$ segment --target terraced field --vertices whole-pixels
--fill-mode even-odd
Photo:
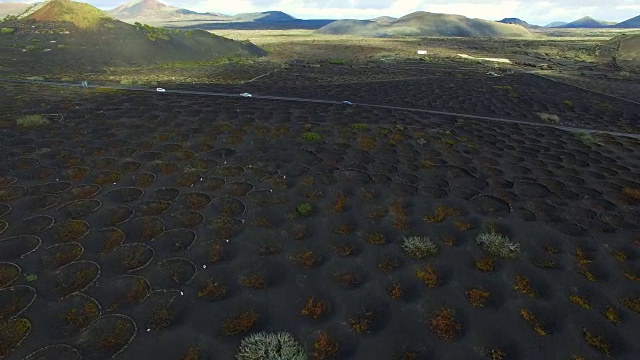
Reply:
[[[232,359],[243,336],[259,331],[289,331],[313,359],[471,359],[596,358],[634,359],[639,347],[640,168],[639,108],[631,103],[520,73],[491,76],[473,66],[404,63],[376,65],[354,69],[339,65],[305,68],[291,65],[245,85],[165,85],[170,88],[353,101],[353,106],[267,99],[58,87],[32,84],[1,83],[3,102],[0,108],[0,281],[1,357],[16,359],[199,358]],[[508,237],[519,249],[504,258],[484,248],[476,240],[480,234]],[[428,236],[436,246],[427,254],[413,252],[404,239]],[[526,121],[521,124],[415,111],[411,108]],[[625,132],[630,136],[562,130],[547,125]],[[16,126],[16,118],[39,113],[39,127]],[[355,103],[407,107],[400,109],[359,105]]]

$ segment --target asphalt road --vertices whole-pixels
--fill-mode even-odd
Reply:
[[[260,95],[252,94],[252,97],[245,97],[248,100],[253,99],[296,102],[325,104],[330,105],[353,106],[357,106],[367,108],[378,108],[423,113],[494,122],[506,123],[537,127],[542,127],[558,129],[571,132],[583,132],[589,134],[605,134],[615,136],[625,136],[640,139],[640,134],[634,133],[618,132],[594,129],[574,127],[557,124],[536,123],[512,119],[482,116],[470,114],[455,113],[435,110],[403,107],[384,105],[353,102],[347,105],[343,102],[350,99],[334,100],[326,100],[291,97]],[[142,87],[111,85],[97,85],[91,84],[84,86],[79,83],[71,83],[31,80],[9,79],[0,78],[0,81],[10,83],[23,83],[62,87],[69,87],[104,88],[129,91],[156,93],[160,96],[167,96],[172,94],[187,95],[216,96],[214,97],[243,97],[242,95],[235,93],[231,93],[167,89],[163,92],[158,92],[154,87],[153,89]]]

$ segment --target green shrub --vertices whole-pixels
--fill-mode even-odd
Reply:
[[[429,256],[433,256],[437,254],[439,250],[436,244],[428,237],[423,237],[414,236],[410,237],[405,237],[402,246],[403,249],[411,256],[418,259],[423,259]]]
[[[320,134],[313,132],[306,132],[302,134],[302,138],[304,141],[311,142],[317,142],[322,141],[322,136],[321,138]]]
[[[236,359],[241,360],[306,360],[307,358],[303,347],[295,340],[291,334],[287,332],[271,333],[260,332],[249,335],[242,340],[236,355]]]
[[[501,90],[505,90],[508,92],[508,96],[511,97],[516,97],[517,95],[517,94],[513,88],[509,85],[505,85],[503,86],[492,86],[496,89]]]
[[[350,124],[351,129],[356,130],[361,130],[369,128],[367,124],[360,123]]]
[[[493,232],[488,232],[477,235],[476,239],[476,244],[480,245],[483,249],[485,251],[492,255],[504,258],[511,259],[517,258],[520,253],[520,245],[517,243],[511,242],[507,236]]]
[[[560,118],[557,115],[548,113],[541,112],[537,114],[541,119],[547,123],[552,124],[556,124],[560,122]]]
[[[602,145],[597,138],[590,134],[586,132],[582,131],[575,131],[574,134],[578,140],[586,144],[601,145]]]
[[[308,216],[311,214],[312,208],[311,204],[307,203],[301,203],[303,204],[299,204],[296,209],[299,215],[300,214],[302,216]]]
[[[140,31],[144,31],[147,37],[147,39],[154,42],[158,40],[170,40],[169,34],[173,32],[167,29],[139,23],[140,22],[135,22],[134,25]]]
[[[563,99],[562,104],[568,107],[573,108],[575,107],[574,103],[570,100],[566,99],[568,100],[564,100]]]
[[[15,32],[15,29],[13,28],[0,28],[0,33],[3,34],[11,34]]]
[[[343,59],[333,59],[329,60],[329,63],[335,65],[343,65],[347,64],[347,60]]]
[[[32,129],[30,128],[36,128],[45,126],[50,124],[50,121],[41,115],[26,115],[21,117],[16,120],[16,124],[21,127]]]

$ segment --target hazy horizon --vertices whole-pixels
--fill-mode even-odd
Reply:
[[[640,2],[636,0],[612,0],[605,2],[598,0],[552,0],[533,2],[526,0],[360,0],[238,0],[222,3],[217,0],[198,0],[194,1],[178,0],[159,0],[164,4],[201,12],[213,12],[234,15],[239,13],[273,11],[282,11],[300,19],[367,19],[383,16],[400,17],[416,11],[422,11],[463,15],[472,18],[481,18],[491,20],[499,20],[505,18],[519,18],[532,24],[543,25],[557,21],[571,22],[587,15],[599,20],[621,22],[640,14]],[[82,1],[102,9],[108,10],[129,1],[123,0],[88,0]],[[0,3],[13,2],[32,3],[38,0],[0,0]]]

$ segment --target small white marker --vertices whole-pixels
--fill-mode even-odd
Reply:
[[[226,242],[229,243],[229,239],[226,239]]]
[[[203,264],[202,267],[204,269],[206,269],[207,265],[206,267],[206,264]]]
[[[182,296],[185,294],[181,291],[180,290],[180,295]]]
[[[146,332],[150,332],[151,330],[152,329],[148,328],[147,327]]]

